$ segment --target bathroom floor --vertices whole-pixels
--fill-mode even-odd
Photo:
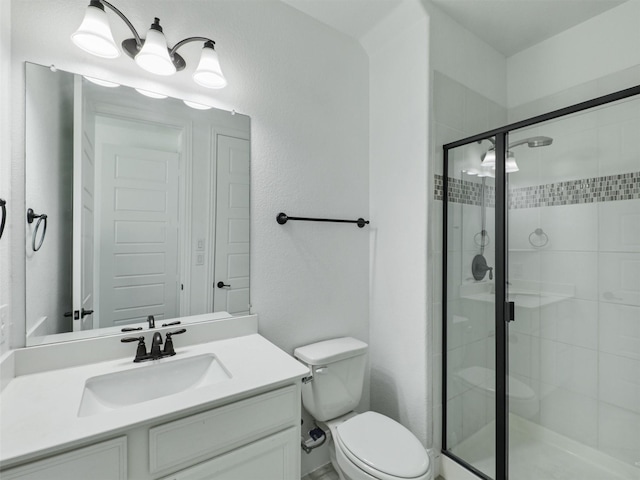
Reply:
[[[302,478],[301,480],[340,480],[338,475],[331,464],[327,464],[320,468],[315,470]]]
[[[637,478],[637,472],[631,467],[599,451],[546,429],[538,425],[510,415],[510,474],[521,480],[627,480]],[[495,461],[493,448],[494,442],[494,424],[489,424],[454,448],[453,452],[490,476],[494,475]]]
[[[339,480],[338,474],[335,471],[331,464],[328,464],[312,472],[301,479],[302,480]],[[439,476],[434,480],[445,480],[443,477]]]

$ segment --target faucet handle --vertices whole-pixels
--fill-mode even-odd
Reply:
[[[123,343],[136,342],[134,341],[143,342],[145,340],[143,336],[139,336],[141,337],[125,337],[120,340]]]
[[[186,332],[187,330],[183,328],[175,331],[166,333],[166,338],[165,345],[163,351],[164,356],[171,356],[176,354],[173,344],[172,335],[176,335],[181,334]]]
[[[139,337],[126,337],[121,339],[121,342],[126,343],[138,341],[139,342],[137,348],[135,357],[134,362],[140,362],[147,359],[148,357],[146,349],[145,340],[144,335]]]
[[[186,333],[187,330],[183,328],[172,332],[167,332],[166,334],[167,338],[169,338],[173,335],[181,334]]]

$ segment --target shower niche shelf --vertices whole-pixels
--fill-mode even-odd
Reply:
[[[543,284],[536,282],[514,282],[513,286],[509,286],[508,297],[507,301],[515,302],[516,308],[532,309],[539,308],[566,301],[574,297],[575,293],[575,287],[570,285],[544,283],[544,290],[541,289]],[[480,282],[472,284],[464,284],[460,286],[460,295],[461,299],[489,303],[495,303],[495,288],[493,283],[485,282]]]

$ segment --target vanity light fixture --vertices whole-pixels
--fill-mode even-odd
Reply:
[[[105,58],[116,58],[121,54],[114,40],[104,7],[108,7],[120,17],[130,29],[134,38],[125,39],[122,43],[122,49],[142,68],[154,74],[168,76],[182,70],[186,67],[186,60],[176,52],[179,48],[188,43],[195,42],[204,42],[199,63],[193,75],[194,81],[203,87],[218,89],[226,86],[227,82],[222,72],[214,41],[205,37],[188,37],[175,44],[172,48],[168,47],[159,19],[155,18],[145,38],[141,38],[132,24],[121,11],[106,0],[90,0],[85,16],[79,28],[70,36],[75,45],[91,54]]]

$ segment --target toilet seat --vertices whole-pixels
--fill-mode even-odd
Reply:
[[[336,447],[344,457],[362,471],[379,480],[396,480],[403,479],[420,480],[427,477],[429,469],[429,458],[423,446],[413,434],[403,426],[391,419],[375,412],[365,412],[349,419],[337,426],[334,431],[334,440]]]

